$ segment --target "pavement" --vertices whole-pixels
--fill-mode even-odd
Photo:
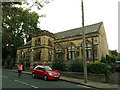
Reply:
[[[78,84],[82,85],[93,88],[103,90],[120,90],[120,85],[116,84],[109,84],[111,83],[107,84],[109,83],[104,83],[92,81],[88,80],[87,83],[86,82],[85,84],[83,79],[78,79],[69,77],[61,76],[60,79],[61,80],[69,82]],[[21,72],[25,74],[30,74],[31,76],[32,72],[25,71]],[[8,71],[17,72],[17,70],[16,70],[10,70]]]

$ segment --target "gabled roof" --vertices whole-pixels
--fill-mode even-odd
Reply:
[[[56,39],[60,39],[69,37],[82,35],[82,32],[83,28],[81,27],[79,28],[77,28],[65,31],[56,33],[54,33],[54,38]],[[100,22],[98,23],[86,26],[85,27],[85,34],[93,33],[98,32],[99,32],[100,27],[103,23],[104,22]]]

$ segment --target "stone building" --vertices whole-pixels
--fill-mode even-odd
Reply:
[[[16,63],[23,62],[24,62],[25,67],[28,67],[33,68],[34,65],[41,64],[52,64],[52,63],[56,58],[63,59],[64,59],[66,63],[70,60],[77,58],[83,59],[82,58],[82,29],[84,28],[76,28],[74,29],[73,29],[61,32],[55,33],[54,34],[48,31],[44,30],[39,31],[38,33],[34,33],[31,41],[27,42],[27,44],[22,47],[19,47],[17,51],[17,58]],[[87,62],[100,61],[102,55],[104,56],[107,54],[109,54],[107,41],[105,32],[103,22],[99,22],[99,23],[94,24],[86,26],[85,26],[86,44],[86,56]]]

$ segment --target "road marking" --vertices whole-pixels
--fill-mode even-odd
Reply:
[[[0,75],[0,79],[2,77],[7,78],[9,77]]]
[[[91,87],[80,85],[76,85],[79,86],[87,88],[91,88]]]
[[[5,78],[9,78],[7,76],[3,76]]]
[[[37,90],[38,87],[28,84],[24,82],[17,80],[13,80],[16,82],[29,86],[33,88],[36,88]]]
[[[38,87],[31,85],[31,87],[35,88],[39,88]]]

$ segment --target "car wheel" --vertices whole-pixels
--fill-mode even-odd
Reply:
[[[33,73],[32,72],[32,77],[35,78],[35,74]]]
[[[45,82],[46,81],[48,80],[48,76],[46,74],[44,77]]]

